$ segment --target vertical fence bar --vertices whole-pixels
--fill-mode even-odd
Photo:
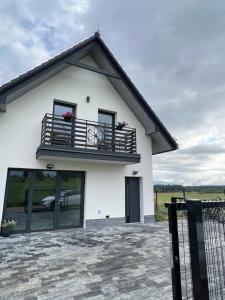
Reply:
[[[169,226],[170,240],[171,238],[170,244],[171,242],[171,271],[172,281],[173,299],[176,300],[181,300],[182,298],[181,280],[180,267],[179,246],[178,224],[177,223],[177,215],[176,198],[171,198],[171,203],[168,203],[168,210]]]
[[[156,188],[155,193],[155,209],[157,213],[158,210],[158,191]]]
[[[193,292],[194,300],[203,300],[201,299],[208,300],[209,298],[209,294],[207,272],[206,258],[205,249],[204,236],[202,214],[202,206],[201,201],[193,200],[187,200],[188,229],[189,233],[190,256],[191,262],[192,280]]]

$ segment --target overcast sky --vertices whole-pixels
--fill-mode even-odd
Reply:
[[[112,0],[41,0],[37,1],[27,0],[0,0],[0,17],[0,83],[5,82],[37,64],[91,35],[99,28],[102,37],[143,95],[171,133],[178,141],[180,150],[165,154],[158,155],[153,157],[154,178],[155,182],[177,183],[186,185],[207,184],[225,184],[225,141],[224,137],[225,127],[225,1],[177,0],[170,1],[158,0]]]

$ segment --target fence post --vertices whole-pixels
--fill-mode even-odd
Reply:
[[[158,192],[156,188],[155,193],[155,210],[158,211]]]
[[[179,247],[178,224],[177,223],[177,215],[176,198],[171,198],[171,203],[168,204],[168,210],[169,226],[169,230],[171,242],[171,271],[172,279],[173,299],[176,300],[180,300],[182,299],[181,280],[180,268]]]
[[[202,205],[201,201],[193,200],[187,200],[188,229],[189,233],[190,257],[191,262],[192,280],[193,294],[194,300],[208,300],[209,298],[207,271],[206,259],[204,237],[203,225],[202,214]]]

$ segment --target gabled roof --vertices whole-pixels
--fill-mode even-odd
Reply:
[[[168,131],[166,128],[156,115],[147,102],[135,86],[121,66],[113,55],[100,36],[100,35],[97,31],[95,34],[82,42],[65,51],[23,74],[8,82],[0,87],[0,111],[6,111],[7,104],[17,99],[21,95],[62,70],[68,66],[68,61],[77,57],[78,59],[87,54],[91,54],[94,58],[99,66],[103,68],[103,73],[114,74],[117,76],[108,77],[109,80],[125,101],[145,128],[147,135],[152,135],[153,153],[154,154],[175,150],[178,148],[178,144]]]

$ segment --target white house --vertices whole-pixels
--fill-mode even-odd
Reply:
[[[152,155],[177,149],[177,144],[131,81],[103,41],[98,32],[94,35],[77,45],[0,87],[0,218],[9,219],[13,218],[17,221],[16,232],[25,232],[74,227],[80,227],[129,222],[142,222],[151,220],[154,214],[152,171]]]

